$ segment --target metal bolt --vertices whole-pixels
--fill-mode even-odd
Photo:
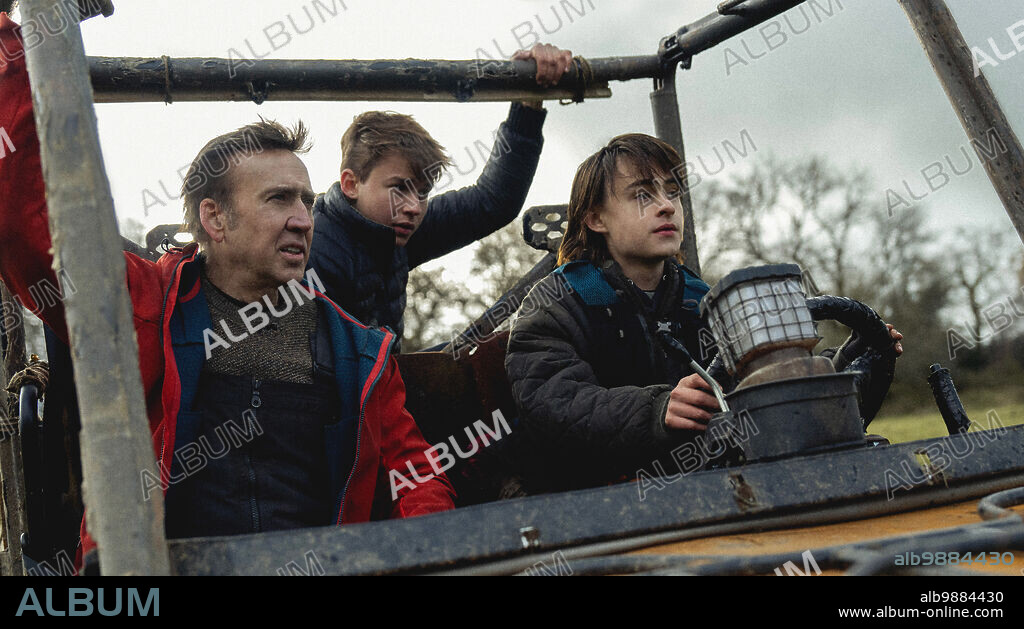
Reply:
[[[524,549],[535,548],[540,546],[540,531],[532,526],[527,526],[519,529],[522,544]]]

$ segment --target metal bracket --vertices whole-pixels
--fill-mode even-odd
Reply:
[[[692,66],[692,56],[685,53],[679,46],[679,38],[689,30],[688,26],[683,26],[676,33],[662,38],[659,44],[658,56],[660,57],[663,68],[666,73],[678,64],[684,69],[690,69]]]
[[[540,531],[532,526],[527,526],[519,529],[520,538],[524,549],[536,548],[540,546]]]
[[[530,207],[523,217],[523,238],[532,248],[557,254],[562,239],[567,228],[567,205],[546,205]]]
[[[722,15],[742,15],[746,13],[746,8],[742,6],[747,0],[725,0],[718,5],[717,8],[718,13]]]
[[[183,233],[187,234],[180,224],[167,224],[165,225],[159,225],[151,229],[147,234],[145,238],[145,249],[156,258],[158,258],[172,247],[183,247],[189,244],[177,241],[175,237],[179,234]]]
[[[250,98],[256,105],[261,105],[266,99],[269,93],[270,85],[268,81],[249,81],[246,85],[247,91]]]

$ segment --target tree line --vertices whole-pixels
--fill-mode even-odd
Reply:
[[[702,277],[711,285],[731,270],[750,265],[790,262],[801,265],[820,294],[846,295],[869,305],[907,336],[890,397],[901,399],[911,409],[930,396],[926,380],[929,364],[940,363],[950,368],[957,380],[982,372],[1008,380],[1024,371],[1024,251],[1008,220],[993,225],[941,228],[937,221],[929,221],[930,206],[920,204],[889,214],[883,191],[865,172],[841,169],[818,155],[787,161],[764,157],[755,160],[747,170],[727,178],[703,181],[691,189]],[[476,289],[442,278],[443,269],[411,271],[404,346],[411,351],[447,342],[500,297],[544,255],[524,243],[521,222],[517,221],[477,245],[469,272]],[[828,321],[818,326],[823,339],[818,349],[840,345],[849,331]]]

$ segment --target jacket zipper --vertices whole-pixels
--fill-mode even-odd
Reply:
[[[649,325],[656,326],[653,335],[649,331],[651,352],[657,362],[655,368],[662,376],[669,377],[670,365],[671,361],[659,336],[659,322],[663,320],[669,323],[668,335],[672,336],[670,315],[674,308],[676,300],[679,295],[679,282],[680,278],[677,273],[665,272],[662,278],[662,283],[669,282],[664,288],[663,297],[660,303],[655,303],[650,313]]]
[[[656,355],[655,344],[659,341],[651,334],[645,313],[639,312],[637,316],[646,339],[647,339],[648,355],[653,375],[666,371],[660,363]]]
[[[260,519],[256,494],[256,474],[251,453],[252,443],[246,445],[245,459],[247,468],[249,487],[249,497],[252,528],[253,532],[261,532]],[[258,409],[262,404],[259,392],[261,382],[258,378],[253,378],[252,388],[252,395],[250,405],[252,409]]]
[[[357,437],[355,458],[341,496],[340,505],[336,524],[340,526],[342,521],[346,498],[348,489],[358,462],[361,443],[361,430],[365,415],[365,410],[361,402],[361,407],[359,419],[359,424],[357,428]]]
[[[636,310],[636,315],[642,331],[647,341],[648,358],[652,374],[656,374],[661,370],[655,353],[654,344],[658,340],[651,334],[648,318],[648,311],[640,295],[635,292],[640,290],[632,280],[625,278],[626,289],[622,293],[622,297],[630,302]]]
[[[364,401],[370,398],[376,385],[376,380],[367,392],[364,398],[360,402],[360,411],[359,422],[357,428],[357,437],[355,457],[343,490],[341,497],[339,510],[336,524],[340,526],[342,522],[346,496],[358,463],[361,444],[361,438],[362,428],[365,416],[365,405]],[[395,338],[394,334],[390,334],[386,344],[385,354],[385,365],[382,369],[386,368],[386,361],[390,358],[391,348],[394,342]],[[379,380],[380,374],[377,375]]]
[[[164,323],[166,316],[166,308],[170,293],[172,288],[176,282],[180,284],[180,268],[186,262],[194,259],[195,253],[187,258],[182,258],[177,264],[173,273],[175,279],[169,284],[164,296],[161,310],[160,331],[160,346],[162,352],[164,348]],[[161,438],[160,459],[158,462],[158,471],[163,465],[166,447],[166,429],[161,432]],[[168,469],[168,482],[170,482],[170,469]],[[164,417],[164,421],[169,421],[169,418]]]
[[[256,476],[252,461],[250,450],[251,444],[247,444],[246,447],[245,459],[248,470],[249,496],[251,515],[252,532],[261,532],[259,515],[257,502],[255,494],[256,490]]]

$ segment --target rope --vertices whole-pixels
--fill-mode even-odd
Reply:
[[[567,105],[571,103],[579,103],[583,102],[586,91],[590,88],[594,80],[594,73],[590,62],[582,56],[574,56],[573,60],[575,64],[577,77],[580,85],[574,94],[571,100],[567,100],[563,99],[558,102],[563,105]]]
[[[13,376],[10,381],[6,390],[10,393],[16,396],[20,391],[21,387],[27,384],[35,384],[39,390],[40,397],[44,394],[48,384],[49,372],[48,362],[43,361],[36,361],[29,365],[24,369]]]
[[[173,98],[171,92],[172,87],[171,83],[170,60],[169,56],[165,55],[162,58],[164,68],[165,90],[165,104],[169,105],[173,103]]]
[[[262,82],[262,86],[257,87],[255,81],[250,81],[246,84],[250,99],[257,105],[263,104],[268,96],[270,87],[269,82],[265,81]]]

